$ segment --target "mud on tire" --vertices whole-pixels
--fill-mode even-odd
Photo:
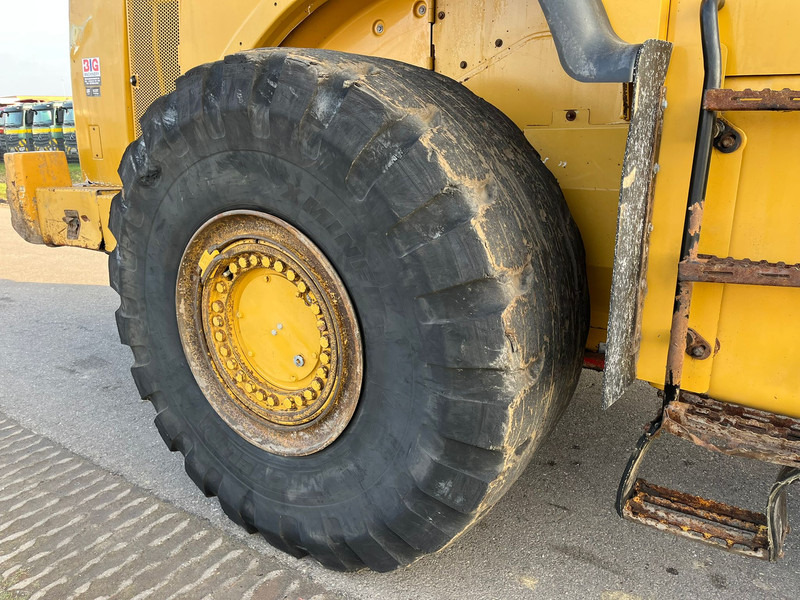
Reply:
[[[183,452],[188,474],[206,495],[215,495],[231,519],[294,556],[309,554],[329,568],[390,570],[444,547],[485,513],[511,485],[562,412],[576,386],[588,323],[584,258],[580,238],[555,181],[513,122],[459,84],[429,71],[387,60],[316,50],[266,49],[243,53],[191,70],[177,81],[176,91],[154,103],[142,120],[143,135],[127,149],[119,170],[125,191],[113,201],[110,226],[119,243],[109,262],[112,285],[122,300],[116,317],[121,340],[134,350],[133,376],[141,394],[156,406],[156,426],[170,450]],[[336,269],[355,306],[364,342],[364,377],[356,413],[342,435],[325,450],[303,457],[275,456],[244,441],[217,415],[201,392],[183,354],[176,321],[176,274],[182,253],[197,228],[216,214],[239,209],[266,212],[287,221],[315,242]]]

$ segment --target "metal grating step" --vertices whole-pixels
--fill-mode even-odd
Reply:
[[[747,259],[721,258],[716,256],[706,255],[698,255],[696,259],[685,259],[679,263],[679,280],[685,282],[704,282],[789,287],[800,287],[800,264],[788,265],[782,262],[772,263],[765,261],[754,261]]]
[[[710,89],[705,92],[703,103],[703,109],[710,111],[789,111],[800,110],[800,91],[787,89],[779,90],[768,89],[758,90],[747,89],[743,90],[719,89]]]
[[[770,559],[767,519],[765,515],[711,500],[675,491],[637,479],[631,496],[624,505],[622,511],[624,517],[671,533],[720,547],[728,551],[764,559]]]
[[[729,403],[681,391],[679,400],[669,403],[664,412],[663,429],[676,436],[693,442],[707,449],[729,455],[745,457],[791,467],[800,467],[800,419],[780,415]]]

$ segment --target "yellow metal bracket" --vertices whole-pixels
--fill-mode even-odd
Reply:
[[[7,197],[11,212],[12,225],[19,235],[31,243],[52,246],[71,246],[97,250],[112,251],[117,242],[107,227],[111,201],[120,188],[84,185],[72,186],[64,152],[32,152],[27,153],[10,153],[5,155],[6,173],[8,185]]]

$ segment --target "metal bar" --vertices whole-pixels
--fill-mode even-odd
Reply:
[[[636,101],[627,138],[620,188],[607,336],[606,365],[602,385],[603,409],[610,407],[636,378],[636,364],[641,334],[641,322],[647,269],[650,225],[652,218],[653,202],[664,107],[664,85],[672,48],[670,43],[659,40],[646,40],[636,63],[635,92]]]
[[[713,111],[708,111],[701,107],[698,124],[680,257],[681,262],[696,259],[709,172],[716,116]],[[680,388],[693,283],[679,278],[677,282],[667,359],[665,383],[664,405],[678,399]],[[701,29],[701,41],[705,66],[704,91],[720,88],[722,77],[722,58],[720,46],[718,17],[717,13],[722,3],[720,0],[703,0],[700,11]]]
[[[695,259],[684,260],[679,265],[679,280],[686,282],[703,282],[786,287],[800,287],[800,264],[788,265],[784,263],[770,263],[766,261],[753,261],[746,259],[722,258],[704,255],[698,255]]]
[[[767,89],[759,90],[746,89],[742,90],[718,89],[707,89],[704,95],[703,108],[709,111],[789,111],[800,110],[800,91],[786,89],[780,90]]]
[[[790,529],[788,522],[788,518],[786,502],[786,493],[788,486],[800,479],[800,468],[785,467],[780,473],[770,492],[766,513],[768,526],[769,560],[773,562],[783,556],[784,540]]]

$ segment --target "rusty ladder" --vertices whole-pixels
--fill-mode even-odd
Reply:
[[[681,379],[687,344],[693,334],[688,325],[693,286],[697,282],[774,286],[800,287],[800,266],[697,254],[712,150],[731,152],[740,146],[739,134],[716,116],[718,111],[764,110],[777,111],[800,110],[800,91],[784,90],[739,91],[721,88],[722,64],[717,13],[723,3],[719,0],[703,0],[700,11],[702,44],[705,70],[703,102],[700,113],[690,182],[668,350],[666,377],[661,410],[637,443],[624,472],[617,497],[617,511],[623,517],[683,536],[719,546],[733,552],[774,560],[783,555],[783,542],[788,529],[786,513],[786,487],[800,478],[800,420],[718,401],[681,390]],[[703,440],[705,446],[722,453],[759,459],[783,465],[779,475],[769,494],[766,515],[650,484],[636,476],[648,447],[662,430],[692,441]]]

